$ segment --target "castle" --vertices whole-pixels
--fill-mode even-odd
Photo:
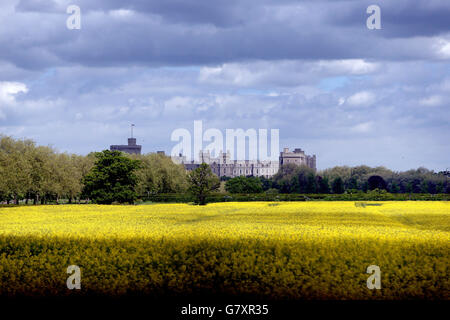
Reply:
[[[297,148],[290,152],[288,148],[284,148],[279,157],[279,161],[267,160],[232,160],[229,151],[220,153],[217,157],[212,157],[209,150],[199,152],[199,161],[187,161],[185,156],[181,154],[178,156],[172,156],[172,161],[179,164],[183,164],[186,170],[190,171],[196,169],[203,163],[210,165],[213,173],[220,177],[227,177],[250,176],[263,177],[270,178],[278,172],[280,165],[287,164],[303,165],[316,170],[316,155],[306,155],[302,149]],[[110,151],[116,150],[132,154],[141,154],[141,150],[142,146],[136,144],[136,138],[133,138],[133,125],[131,125],[131,138],[128,138],[128,145],[110,145]],[[157,151],[158,154],[166,154],[162,151]]]
[[[128,145],[111,145],[110,148],[111,151],[120,151],[131,154],[136,154],[140,155],[142,146],[136,144],[136,138],[133,138],[133,127],[135,127],[135,123],[130,125],[131,136],[128,140]]]
[[[280,154],[279,163],[280,165],[284,164],[293,163],[299,165],[305,165],[310,168],[316,170],[316,155],[306,155],[304,151],[301,149],[297,148],[292,152],[289,151],[289,148],[284,148],[282,153],[281,151]]]
[[[136,144],[136,138],[128,138],[128,145],[111,145],[110,148],[111,151],[116,151],[114,150],[120,151],[131,154],[141,154],[141,150],[142,146]]]
[[[298,165],[304,165],[315,170],[316,170],[316,155],[311,156],[306,155],[304,151],[298,148],[291,152],[286,147],[280,154],[279,161],[261,160],[230,160],[230,152],[223,152],[217,157],[211,157],[210,151],[199,151],[199,161],[186,161],[186,157],[181,155],[172,157],[172,160],[177,163],[185,165],[186,170],[190,171],[199,167],[201,163],[205,163],[211,166],[212,172],[221,177],[255,176],[259,177],[261,176],[269,178],[277,173],[280,165],[292,163]]]

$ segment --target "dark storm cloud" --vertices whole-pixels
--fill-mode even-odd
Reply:
[[[23,12],[55,12],[58,10],[58,6],[56,2],[52,0],[27,0],[23,1],[19,1],[15,6],[16,11]]]
[[[410,37],[420,35],[435,35],[450,31],[450,26],[449,22],[450,4],[447,0],[380,0],[376,1],[368,0],[339,1],[333,0],[324,1],[304,0],[246,0],[242,1],[234,0],[161,0],[157,1],[139,0],[124,1],[120,0],[101,0],[97,1],[85,0],[72,1],[42,0],[21,0],[16,6],[16,10],[27,12],[55,12],[66,8],[69,3],[79,5],[85,12],[94,11],[106,11],[120,9],[128,9],[144,14],[158,15],[168,22],[187,25],[208,24],[223,28],[246,25],[258,16],[264,15],[265,9],[290,8],[301,6],[310,13],[321,11],[326,19],[321,20],[321,24],[334,24],[338,27],[349,25],[354,26],[364,24],[367,18],[366,9],[369,5],[375,4],[381,6],[384,29],[383,36],[401,36]]]
[[[261,11],[261,7],[265,5],[275,4],[280,5],[298,2],[294,0],[266,0],[252,1],[230,0],[217,0],[213,1],[201,0],[160,0],[156,1],[138,0],[127,1],[117,0],[101,0],[97,1],[83,0],[69,2],[80,6],[85,12],[94,11],[105,11],[121,9],[133,10],[140,13],[158,15],[167,21],[172,23],[195,24],[209,24],[220,27],[230,27],[236,25],[244,24],[251,17]],[[70,3],[67,1],[41,0],[37,1],[33,0],[22,0],[17,4],[16,9],[20,11],[51,12],[65,8]]]
[[[377,1],[367,0],[359,1],[349,2],[344,5],[340,4],[335,5],[336,11],[329,10],[327,15],[336,27],[340,27],[349,26],[355,28],[367,19],[366,8],[370,5],[375,4],[379,6],[381,10],[382,24],[382,30],[379,31],[380,36],[389,38],[394,37],[404,37],[406,38],[420,36],[436,36],[450,32],[450,1],[444,0],[430,0],[424,1],[398,0],[394,1],[388,0],[381,0]]]
[[[66,30],[65,25],[67,1],[40,1],[22,0],[15,6],[17,14],[5,23],[16,23],[20,28],[9,28],[8,33],[0,37],[0,44],[5,48],[0,57],[24,68],[43,68],[57,64],[78,64],[94,66],[135,65],[159,66],[166,65],[199,65],[260,59],[265,60],[296,59],[342,59],[359,58],[395,60],[436,58],[433,39],[414,39],[418,36],[440,35],[449,32],[450,3],[442,1],[381,1],[383,30],[370,30],[366,29],[367,7],[372,1],[224,1],[171,0],[151,1],[92,1],[82,0],[73,2],[82,8],[82,30]],[[401,37],[403,42],[393,42],[392,37]],[[43,13],[38,18],[35,13]]]

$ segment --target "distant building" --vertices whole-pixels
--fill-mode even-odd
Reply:
[[[210,152],[208,151],[200,151],[199,156],[199,161],[186,161],[186,157],[181,154],[178,156],[172,156],[172,160],[177,163],[183,164],[186,170],[190,171],[199,167],[202,162],[210,165],[212,171],[220,177],[255,176],[263,176],[267,178],[271,177],[277,173],[280,165],[288,163],[292,163],[298,165],[304,165],[316,170],[316,155],[311,156],[307,155],[300,149],[296,149],[290,153],[288,148],[284,148],[283,152],[280,153],[279,161],[272,161],[268,160],[264,161],[256,160],[231,160],[229,152],[225,153],[223,152],[217,157],[211,157]]]
[[[294,151],[289,151],[289,148],[284,148],[282,153],[281,151],[280,154],[279,161],[280,165],[292,163],[298,165],[304,165],[315,170],[316,170],[316,157],[315,155],[309,156],[311,155],[306,155],[304,151],[302,149],[298,148],[294,149]]]
[[[110,146],[110,150],[113,151],[115,150],[120,151],[131,154],[141,154],[141,150],[142,146],[136,144],[136,138],[128,138],[128,145],[112,145]]]
[[[249,176],[259,176],[270,177],[277,173],[279,166],[278,161],[243,160],[230,160],[230,152],[225,153],[223,152],[217,157],[211,157],[209,150],[205,151],[199,151],[199,157],[200,161],[186,161],[185,157],[181,155],[172,158],[174,162],[183,164],[188,172],[199,167],[202,162],[210,165],[212,172],[220,177],[224,176],[228,177]]]

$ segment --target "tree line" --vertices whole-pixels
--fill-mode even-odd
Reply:
[[[17,203],[21,201],[26,203],[43,204],[50,202],[59,203],[63,200],[69,202],[92,201],[98,203],[128,202],[132,203],[139,198],[145,199],[158,194],[181,194],[189,192],[196,195],[196,202],[203,203],[209,192],[220,190],[220,181],[206,164],[201,166],[188,174],[183,166],[176,164],[168,157],[162,154],[153,153],[142,155],[130,155],[115,151],[92,152],[85,156],[58,152],[52,147],[38,146],[30,139],[19,140],[0,135],[0,202]],[[227,192],[236,194],[263,193],[333,194],[364,192],[376,189],[381,189],[391,193],[450,193],[449,172],[436,173],[424,168],[402,172],[395,172],[383,167],[372,168],[367,166],[347,167],[336,167],[316,172],[308,167],[287,164],[281,166],[278,172],[272,178],[244,176],[232,178],[225,178],[224,187]]]
[[[269,179],[262,177],[237,177],[226,181],[225,189],[231,193],[251,193],[268,192],[313,194],[317,193],[324,194],[335,194],[365,192],[377,189],[393,193],[428,193],[432,194],[443,193],[450,193],[449,172],[435,172],[425,168],[421,168],[400,172],[395,172],[384,167],[372,168],[364,165],[354,167],[340,166],[316,172],[309,167],[292,164],[281,165],[277,174]]]
[[[26,203],[43,204],[51,202],[59,203],[64,199],[70,203],[96,199],[98,203],[107,203],[111,200],[121,202],[128,202],[123,200],[135,199],[137,195],[142,196],[158,193],[170,193],[185,192],[187,188],[186,172],[182,166],[174,164],[168,157],[159,154],[131,155],[106,150],[102,152],[92,152],[85,156],[58,152],[55,148],[44,146],[37,146],[32,140],[26,139],[22,140],[0,135],[0,201],[18,204],[20,200]],[[98,187],[102,184],[111,188],[113,196],[103,189]],[[126,195],[127,191],[126,185],[132,185],[132,194]]]

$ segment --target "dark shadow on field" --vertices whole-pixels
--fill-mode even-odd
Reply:
[[[182,237],[176,240],[169,238],[151,239],[136,238],[124,239],[95,239],[77,238],[0,236],[0,297],[137,297],[173,299],[180,297],[209,297],[213,298],[230,297],[245,299],[278,301],[317,300],[391,300],[426,299],[430,300],[449,299],[448,273],[432,271],[436,267],[444,271],[447,264],[448,247],[428,244],[374,241],[363,242],[353,239],[332,240],[315,243],[298,239],[281,243],[272,239],[209,239]],[[368,290],[366,268],[373,264],[380,265],[384,277],[383,290]],[[66,269],[70,264],[81,267],[81,290],[68,290],[66,283],[68,276]]]
[[[362,207],[364,208],[368,206],[381,206],[384,204],[382,203],[374,203],[360,202],[356,202],[354,203],[355,207]]]
[[[450,220],[450,213],[445,214],[435,214],[431,215],[415,214],[400,214],[390,215],[390,218],[410,227],[422,230],[438,230],[443,231],[450,232],[450,225],[441,223],[439,222]]]
[[[213,220],[221,217],[218,215],[199,215],[194,219],[189,219],[182,221],[174,223],[174,225],[192,224],[195,223],[200,222]]]
[[[174,225],[194,224],[200,222],[209,221],[222,218],[224,214],[220,212],[218,212],[212,216],[209,212],[209,214],[199,214],[193,219],[188,219],[181,221],[179,221],[182,217],[176,216],[178,221],[174,223]],[[236,208],[226,208],[226,216],[230,216],[238,214],[241,212],[245,212],[245,210],[244,209]],[[248,213],[245,214],[248,215]]]

